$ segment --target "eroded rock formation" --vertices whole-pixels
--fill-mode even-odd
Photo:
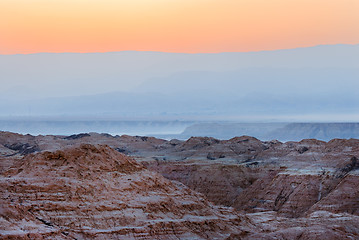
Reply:
[[[195,192],[180,183],[171,182],[158,174],[149,171],[132,159],[106,146],[96,146],[84,144],[78,147],[50,152],[27,155],[19,166],[13,166],[3,173],[1,180],[1,227],[0,234],[1,238],[46,239],[175,239],[225,239],[233,233],[242,235],[246,235],[249,231],[249,224],[232,209],[223,207],[217,207],[208,202],[202,195]]]
[[[15,234],[28,228],[32,235],[41,232],[41,236],[64,238],[70,236],[96,238],[125,236],[129,238],[152,238],[167,239],[179,233],[180,238],[233,239],[359,239],[359,188],[359,139],[334,139],[328,142],[308,139],[297,142],[262,141],[248,136],[237,137],[229,140],[195,137],[184,141],[174,140],[168,141],[151,137],[114,136],[94,133],[70,136],[38,136],[22,135],[2,132],[0,136],[0,150],[2,181],[4,205],[2,212],[4,228]],[[234,207],[237,211],[212,205],[206,199],[216,204]],[[121,226],[121,234],[111,232],[114,225]],[[198,217],[209,224],[194,226],[192,221],[199,222]],[[111,218],[101,223],[102,210]],[[110,147],[95,147],[83,144],[105,144]],[[119,153],[131,154],[140,164]],[[79,216],[76,224],[70,221],[70,215]],[[167,178],[178,182],[171,182],[150,171],[157,172]],[[101,203],[104,208],[97,209],[95,203]],[[155,226],[156,231],[151,233],[149,225]],[[110,193],[117,192],[127,192],[119,196]],[[78,199],[76,192],[85,196]],[[66,203],[72,203],[72,208],[67,208]],[[45,193],[43,198],[35,192]],[[25,201],[36,208],[29,208]],[[106,202],[101,196],[111,199]],[[39,204],[42,200],[45,210]],[[135,219],[131,218],[130,214],[135,214]],[[214,219],[211,223],[204,219]],[[51,177],[60,179],[54,182]],[[107,229],[105,234],[100,231]],[[121,207],[115,204],[121,202]],[[157,225],[152,222],[162,222]],[[157,198],[155,203],[150,201]]]

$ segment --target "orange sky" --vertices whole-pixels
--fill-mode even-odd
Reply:
[[[255,51],[302,47],[323,44],[335,44],[342,43],[359,44],[359,0],[0,0],[0,54],[34,53],[39,52],[102,52],[127,50],[181,52],[210,52]]]

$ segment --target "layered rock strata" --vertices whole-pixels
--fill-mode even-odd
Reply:
[[[132,156],[150,170],[160,173],[167,178],[181,182],[190,188],[203,194],[201,198],[206,198],[216,204],[233,207],[240,212],[236,213],[247,219],[239,224],[240,228],[224,233],[231,239],[359,239],[358,228],[359,191],[357,187],[359,183],[359,139],[334,139],[328,142],[308,139],[297,142],[262,141],[246,136],[238,137],[228,140],[219,140],[212,138],[191,138],[186,141],[173,140],[169,141],[150,137],[130,136],[114,136],[94,133],[68,136],[32,136],[1,132],[0,137],[0,145],[1,171],[3,175],[21,176],[22,172],[17,173],[14,169],[22,169],[30,153],[50,151],[54,152],[71,147],[77,149],[84,143],[109,145],[112,149]],[[22,185],[15,182],[11,182],[11,186]],[[247,227],[247,233],[242,233],[245,226]]]
[[[1,221],[0,238],[5,239],[224,239],[230,237],[234,233],[244,236],[249,233],[249,224],[232,209],[223,207],[217,207],[208,202],[202,195],[195,192],[183,185],[166,179],[157,173],[151,172],[132,159],[106,146],[96,146],[85,144],[78,147],[62,150],[27,155],[20,165],[11,167],[1,175]]]

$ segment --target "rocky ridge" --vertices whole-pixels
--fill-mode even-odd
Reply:
[[[246,218],[241,224],[254,227],[247,234],[237,235],[234,230],[230,238],[239,239],[273,239],[281,238],[288,239],[320,239],[324,236],[328,239],[359,239],[358,227],[359,192],[356,186],[359,182],[359,139],[334,139],[328,142],[309,139],[298,142],[260,141],[255,138],[246,136],[238,137],[228,140],[220,140],[212,138],[193,137],[186,141],[174,140],[168,141],[151,137],[129,136],[114,136],[94,133],[69,136],[32,136],[1,132],[0,141],[2,163],[1,170],[4,175],[23,164],[28,154],[19,150],[7,148],[18,142],[35,152],[54,151],[69,148],[79,148],[83,143],[92,144],[106,144],[120,152],[130,155],[149,169],[160,173],[167,178],[181,182],[193,190],[200,192],[213,203],[237,208],[237,214]]]
[[[107,146],[97,146],[84,144],[77,147],[51,152],[45,151],[41,153],[27,155],[19,166],[9,168],[3,175],[1,179],[2,198],[0,238],[45,239],[220,239],[228,238],[233,233],[244,235],[248,234],[251,226],[231,208],[217,207],[208,202],[203,196],[178,183],[170,181],[156,173],[149,171],[131,158],[119,153]]]

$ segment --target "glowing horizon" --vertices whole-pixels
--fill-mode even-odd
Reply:
[[[80,52],[78,53],[129,51],[148,51],[198,53],[233,52],[244,52],[296,48],[332,44],[359,44],[359,1],[353,0],[330,1],[326,0],[275,0],[271,1],[263,0],[191,0],[136,0],[128,1],[104,0],[100,1],[78,0],[1,0],[0,5],[0,54],[23,54],[45,52]]]

